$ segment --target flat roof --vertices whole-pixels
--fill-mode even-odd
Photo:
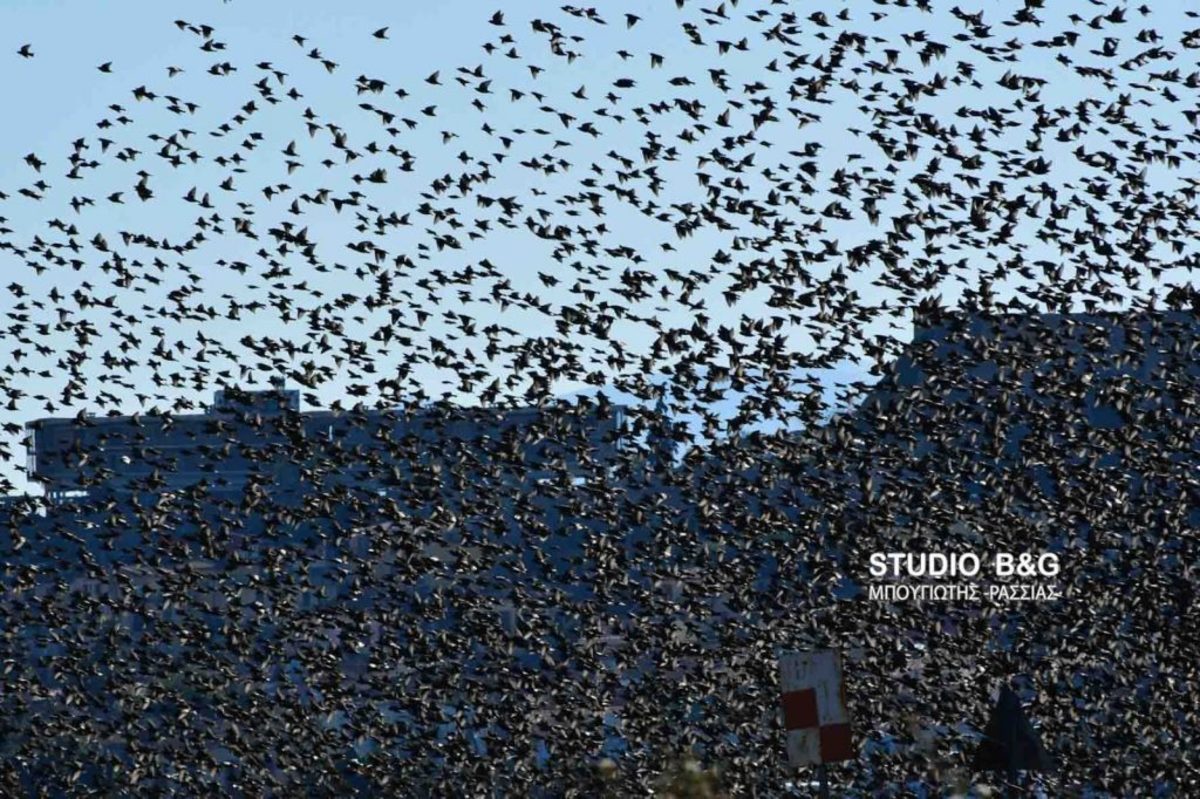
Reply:
[[[333,410],[329,409],[298,410],[292,409],[273,409],[271,414],[283,416],[290,412],[309,419],[370,417],[382,417],[400,421],[425,415],[444,414],[450,416],[472,417],[489,416],[495,418],[530,416],[546,412],[579,410],[581,406],[565,404],[542,406],[523,406],[512,408],[473,406],[451,406],[431,405],[415,410],[408,410],[400,406],[386,408]],[[254,405],[242,408],[215,405],[205,412],[180,414],[155,413],[93,416],[42,417],[25,423],[25,429],[39,429],[45,427],[104,425],[133,420],[145,421],[162,419],[168,417],[174,422],[183,422],[219,418],[221,410],[240,411],[255,411]],[[624,405],[608,404],[618,417],[625,409]],[[595,410],[602,406],[596,405],[588,409]]]

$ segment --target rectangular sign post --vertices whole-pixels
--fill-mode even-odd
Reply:
[[[853,759],[855,755],[846,707],[840,654],[830,649],[807,652],[789,652],[780,654],[781,694],[789,764],[794,768],[810,765],[816,765],[822,798],[829,797],[825,763]]]

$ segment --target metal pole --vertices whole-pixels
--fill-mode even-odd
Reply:
[[[829,788],[828,784],[826,767],[824,763],[817,765],[817,773],[819,784],[819,795],[820,799],[830,799]]]

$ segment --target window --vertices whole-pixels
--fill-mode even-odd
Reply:
[[[37,472],[36,432],[33,428],[29,428],[26,435],[25,443],[27,454],[27,460],[26,469],[28,474],[33,474]]]

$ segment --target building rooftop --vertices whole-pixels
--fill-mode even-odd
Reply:
[[[300,411],[299,392],[277,388],[262,391],[218,390],[212,405],[206,412],[180,415],[156,414],[95,417],[42,418],[27,424],[30,477],[43,484],[51,498],[105,490],[126,491],[145,487],[180,488],[204,482],[214,491],[240,492],[252,476],[266,478],[278,486],[300,490],[306,466],[332,463],[350,475],[366,463],[406,468],[402,461],[458,455],[466,448],[490,458],[504,451],[528,467],[576,460],[576,449],[591,449],[590,457],[605,458],[615,456],[624,423],[624,408],[528,407],[509,409],[431,405],[416,410],[394,409]]]

